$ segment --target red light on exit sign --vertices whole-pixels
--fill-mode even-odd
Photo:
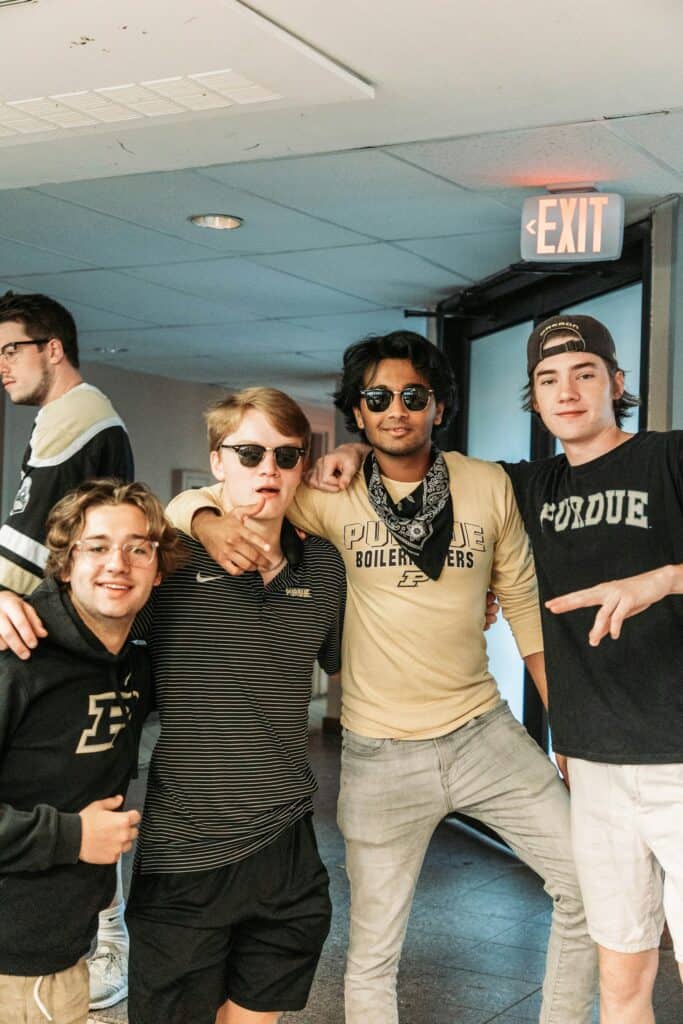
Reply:
[[[580,194],[568,193],[537,196],[525,200],[523,207],[521,237],[521,258],[528,261],[577,262],[618,259],[622,252],[624,219],[624,200],[620,195],[603,193]]]

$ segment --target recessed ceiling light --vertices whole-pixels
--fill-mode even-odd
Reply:
[[[201,227],[219,230],[230,230],[240,228],[243,223],[243,218],[234,215],[220,214],[198,214],[187,218],[195,225]]]

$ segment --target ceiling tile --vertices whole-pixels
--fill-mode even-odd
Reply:
[[[112,357],[102,354],[89,354],[88,361],[114,365],[120,369],[130,369],[139,372],[168,375],[186,380],[226,386],[231,388],[255,385],[280,387],[292,393],[299,393],[303,388],[318,401],[327,403],[335,385],[340,358],[334,353],[315,358],[283,353],[266,359],[255,353],[227,356],[222,359],[214,357],[179,357],[170,361],[162,352],[138,354],[128,352]]]
[[[352,313],[339,316],[311,317],[294,318],[288,322],[293,326],[304,328],[308,327],[322,332],[330,339],[330,343],[336,345],[340,353],[349,345],[369,335],[380,335],[399,330],[410,330],[422,334],[426,334],[426,320],[422,318],[405,318],[402,307],[359,313]]]
[[[0,191],[0,225],[4,237],[58,253],[98,266],[111,267],[150,262],[184,261],[207,257],[207,251],[204,247],[120,220],[31,189]]]
[[[280,352],[321,351],[335,347],[337,343],[320,328],[326,317],[313,317],[308,324],[293,323],[287,320],[264,320],[215,325],[172,327],[145,327],[123,330],[81,332],[81,347],[85,353],[96,347],[125,347],[142,357],[157,353],[176,359],[220,358],[224,360],[247,350],[261,355]]]
[[[321,286],[249,261],[238,259],[219,259],[207,262],[155,267],[142,267],[129,271],[127,275],[163,285],[171,289],[180,288],[186,293],[211,301],[225,302],[236,315],[225,317],[230,320],[306,315],[312,313],[334,313],[374,308],[375,304],[337,290]]]
[[[412,254],[386,244],[379,243],[374,245],[288,254],[276,256],[253,257],[253,262],[292,274],[318,284],[337,287],[346,292],[387,305],[408,305],[433,302],[463,282],[449,271],[438,267]]]
[[[675,169],[683,172],[683,110],[614,119],[609,122],[610,129],[619,133],[622,138],[629,138]],[[679,185],[680,192],[683,185]]]
[[[0,276],[8,275],[42,273],[56,273],[64,271],[84,268],[88,265],[81,260],[73,259],[58,253],[13,241],[6,238],[0,237]]]
[[[20,277],[13,279],[24,288],[29,285],[35,290],[39,290],[51,295],[67,304],[76,301],[153,324],[199,324],[224,323],[239,318],[239,313],[228,305],[195,297],[170,288],[166,288],[114,271],[99,271],[74,272],[43,277],[37,275],[28,279]]]
[[[426,239],[415,239],[404,242],[396,243],[403,248],[449,268],[465,280],[478,281],[520,259],[520,230],[516,229],[472,235],[460,235]]]
[[[185,239],[189,243],[227,254],[253,253],[352,244],[363,239],[358,234],[253,195],[191,170],[152,174],[132,175],[41,187],[41,193],[70,201],[117,218]],[[217,231],[199,228],[189,223],[188,218],[197,213],[229,213],[244,219],[241,229]],[[130,262],[141,263],[140,258]]]
[[[237,164],[208,168],[201,171],[215,179],[308,212],[351,229],[385,239],[473,230],[512,223],[510,213],[490,198],[481,198],[378,150],[368,150]]]
[[[424,143],[419,142],[393,147],[388,151],[459,184],[478,189],[529,187],[541,188],[548,183],[593,182],[606,187],[644,177],[652,184],[648,191],[667,193],[674,186],[677,177],[639,149],[611,132],[607,122],[597,122],[559,126],[522,131],[497,133]]]
[[[62,299],[75,319],[80,338],[83,333],[101,331],[115,331],[131,329],[142,323],[134,318],[115,314],[107,310],[95,308],[77,301]],[[10,290],[23,294],[31,293],[42,289],[42,283],[37,285],[32,281],[33,286],[25,287],[19,284],[14,280],[0,280],[0,293]],[[54,291],[51,293],[56,299],[60,299]]]

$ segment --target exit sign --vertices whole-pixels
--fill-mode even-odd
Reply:
[[[523,207],[521,237],[521,258],[528,261],[575,262],[618,259],[622,253],[624,218],[624,200],[620,195],[603,193],[566,193],[537,196],[525,200]]]

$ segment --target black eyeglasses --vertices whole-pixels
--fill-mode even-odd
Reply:
[[[386,411],[390,406],[395,395],[400,395],[404,407],[409,411],[414,412],[423,411],[427,406],[434,391],[418,384],[406,386],[398,392],[384,387],[371,387],[360,390],[360,395],[364,398],[369,411],[375,413]]]
[[[288,445],[272,447],[249,443],[239,444],[228,444],[222,443],[219,447],[225,449],[230,449],[236,452],[241,465],[250,468],[255,467],[261,463],[267,451],[273,451],[277,467],[284,470],[293,469],[306,453],[305,448]]]
[[[39,339],[25,340],[7,343],[0,348],[0,358],[10,362],[14,360],[17,356],[19,347],[27,345],[42,345],[47,343],[50,339],[47,338],[43,339]]]

